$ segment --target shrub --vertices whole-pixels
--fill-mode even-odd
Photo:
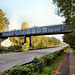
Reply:
[[[51,54],[50,52],[50,54],[42,57],[42,58],[44,61],[45,66],[51,65],[54,61],[54,54],[53,53]]]
[[[45,75],[50,75],[50,71],[49,67],[45,67],[44,70]]]
[[[22,47],[21,51],[23,52],[28,51],[28,45],[27,47],[25,43]]]
[[[1,46],[0,47],[0,52],[2,52],[5,48]]]
[[[20,45],[14,45],[9,47],[7,48],[9,49],[13,49],[18,50],[16,49],[21,49],[23,47]]]
[[[21,52],[21,50],[22,46],[18,45],[14,45],[9,47],[8,46],[7,52],[13,51],[14,52]]]
[[[32,73],[34,71],[33,64],[27,64],[29,65],[25,65],[25,67],[30,69]]]
[[[42,48],[44,46],[40,43],[38,43],[37,46],[37,48]]]
[[[15,46],[5,47],[0,46],[0,51],[1,53],[6,52],[4,53],[8,52],[12,52],[10,51],[15,52],[21,52],[21,50],[22,46],[18,45],[13,45]]]
[[[31,75],[31,70],[28,68],[24,66],[17,66],[19,65],[16,66],[11,68],[9,74],[7,75]]]
[[[48,56],[47,55],[40,58],[44,61],[44,66],[47,66],[47,60]]]
[[[48,55],[49,59],[49,63],[50,61],[49,65],[51,65],[54,61],[54,53],[52,53]]]
[[[56,52],[57,54],[57,56],[61,56],[62,53],[64,53],[64,49],[61,50]]]
[[[52,53],[54,54],[54,60],[56,60],[58,56],[57,57],[57,52]]]
[[[35,57],[33,61],[33,64],[34,72],[42,72],[44,67],[43,60],[36,57]]]
[[[61,55],[59,50],[58,52],[57,50],[57,56],[60,56]]]

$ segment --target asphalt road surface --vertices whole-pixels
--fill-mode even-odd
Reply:
[[[17,65],[21,65],[29,62],[33,60],[35,58],[33,57],[38,57],[39,58],[44,55],[49,55],[47,54],[52,53],[56,51],[60,50],[66,46],[62,46],[62,47],[51,48],[38,50],[26,52],[10,53],[6,54],[0,54],[0,72],[1,72],[5,71],[9,69],[13,66],[17,64]]]

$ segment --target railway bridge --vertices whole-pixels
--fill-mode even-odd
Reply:
[[[0,33],[0,42],[9,37],[19,37],[24,36],[24,44],[26,41],[26,37],[29,37],[30,39],[30,47],[31,45],[31,36],[43,35],[47,35],[58,34],[66,34],[72,32],[70,31],[69,31],[68,27],[64,24],[60,24],[58,25],[54,25],[50,26],[52,25],[39,27],[35,28],[32,28],[20,30],[12,31],[4,32]]]

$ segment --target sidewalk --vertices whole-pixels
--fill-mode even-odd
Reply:
[[[66,51],[65,57],[61,64],[56,72],[56,74],[54,75],[75,75],[75,59],[74,54],[70,48],[68,48],[67,53]]]
[[[70,62],[70,75],[75,75],[75,59],[74,54],[71,49],[69,49],[70,53],[70,60],[69,58]]]

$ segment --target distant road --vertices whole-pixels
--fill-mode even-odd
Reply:
[[[0,54],[0,72],[2,72],[9,69],[13,66],[17,64],[17,65],[21,65],[29,62],[33,60],[35,58],[33,57],[38,57],[39,58],[44,55],[49,55],[47,54],[52,53],[56,51],[60,50],[66,46],[61,46],[63,47],[50,48],[38,50],[26,52],[10,53],[6,54]]]

